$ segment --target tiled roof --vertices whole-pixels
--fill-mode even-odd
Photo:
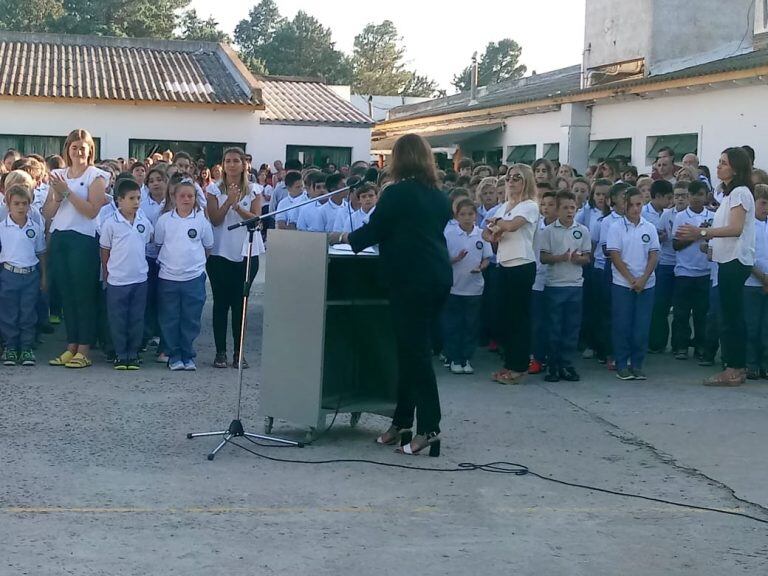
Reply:
[[[609,90],[620,91],[625,89],[648,86],[664,82],[753,69],[768,66],[768,49],[763,49],[706,63],[667,73],[642,78],[606,83],[583,89],[581,87],[581,66],[574,66],[547,73],[530,76],[519,80],[504,82],[479,89],[476,100],[471,103],[469,91],[417,104],[402,106],[390,110],[389,121],[423,118],[440,115],[536,101],[559,97],[582,95]]]
[[[26,97],[190,104],[261,106],[258,91],[252,89],[253,78],[229,49],[216,43],[115,38],[92,36],[14,33],[2,31],[0,35],[0,97]]]
[[[373,127],[373,120],[361,112],[349,102],[340,97],[319,79],[270,76],[257,79],[262,92],[265,108],[261,121],[262,124],[307,125],[320,125],[344,127]]]
[[[479,88],[475,101],[471,102],[470,93],[466,92],[421,103],[398,107],[390,110],[389,120],[408,119],[461,112],[519,103],[563,95],[579,89],[581,81],[581,67],[577,65],[547,73],[534,75]]]

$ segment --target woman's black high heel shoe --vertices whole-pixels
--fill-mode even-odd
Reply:
[[[400,447],[395,450],[399,453],[411,455],[417,455],[423,450],[428,447],[430,457],[439,457],[441,442],[439,435],[435,432],[432,432],[425,435],[419,435],[407,442],[403,441]]]
[[[376,438],[376,443],[380,445],[393,445],[397,444],[401,445],[404,443],[410,443],[413,436],[411,429],[399,428],[390,425],[390,428],[383,434]]]

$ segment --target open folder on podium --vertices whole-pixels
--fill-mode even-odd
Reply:
[[[382,281],[376,251],[355,255],[350,249],[328,248],[326,234],[278,230],[269,230],[264,305],[262,360],[262,378],[260,386],[260,414],[266,418],[267,429],[271,430],[273,419],[281,419],[309,429],[310,434],[323,429],[328,415],[336,412],[353,414],[353,423],[362,412],[392,416],[396,400],[398,365],[387,290]]]

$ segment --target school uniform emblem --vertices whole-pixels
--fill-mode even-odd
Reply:
[[[478,250],[482,250],[483,246],[483,242],[481,241],[477,241],[476,243],[476,247]]]
[[[35,230],[30,228],[26,230],[26,236],[31,239],[35,238],[36,234]]]
[[[580,230],[577,230],[573,231],[573,237],[578,240],[582,238],[583,235],[581,231]]]
[[[189,229],[187,233],[189,238],[191,239],[195,239],[197,237],[197,233],[198,234],[196,229],[192,228],[193,229]]]
[[[642,234],[641,238],[644,243],[646,243],[650,242],[650,235],[646,234]]]
[[[145,227],[143,224],[138,224],[137,227],[137,231],[140,233],[144,233],[146,228]]]

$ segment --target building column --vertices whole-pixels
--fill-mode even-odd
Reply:
[[[562,132],[560,144],[560,161],[570,165],[581,174],[585,173],[588,165],[591,125],[591,108],[581,103],[570,103],[561,105],[561,128]]]

